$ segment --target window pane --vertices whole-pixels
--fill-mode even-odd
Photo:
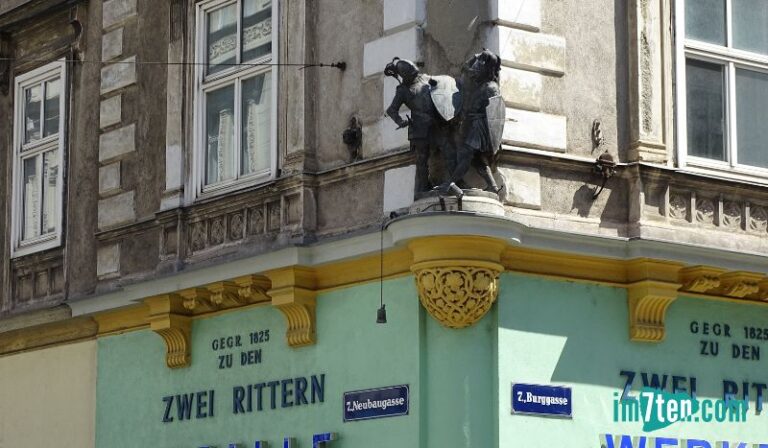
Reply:
[[[243,127],[242,131],[241,174],[248,174],[269,169],[270,163],[270,142],[271,74],[267,73],[244,81],[242,85],[243,99],[242,107]]]
[[[687,38],[708,42],[721,45],[726,45],[725,32],[725,0],[685,0],[685,33]]]
[[[40,213],[40,203],[39,187],[40,183],[38,179],[37,166],[37,160],[39,156],[25,159],[23,163],[23,230],[22,239],[26,240],[40,235],[40,229],[38,220]]]
[[[768,0],[733,0],[733,32],[734,46],[737,48],[764,54],[768,54]]]
[[[43,196],[42,225],[42,233],[47,234],[56,231],[56,207],[57,197],[58,165],[58,150],[53,150],[45,153],[43,160],[42,176]]]
[[[231,66],[218,64],[232,64],[236,63],[237,40],[237,5],[233,4],[213,11],[207,14],[208,33],[207,38],[208,73],[211,74],[228,69]]]
[[[686,78],[688,154],[695,156],[719,160],[725,160],[724,103],[724,67],[720,65],[688,59],[686,63]]]
[[[60,88],[60,80],[58,78],[45,83],[44,123],[43,129],[44,131],[44,137],[56,134],[59,130]]]
[[[206,94],[206,127],[207,141],[206,170],[206,185],[234,178],[235,172],[235,157],[234,138],[235,134],[234,111],[234,84]]]
[[[36,85],[36,86],[25,89],[24,94],[25,101],[24,108],[24,121],[25,143],[40,139],[40,121],[42,90],[42,85]]]
[[[737,129],[738,161],[742,164],[768,168],[768,126],[766,126],[765,118],[768,113],[768,75],[748,70],[737,69],[736,74]]]
[[[272,28],[271,13],[272,15],[271,0],[243,0],[242,41],[242,60],[244,61],[256,59],[271,53],[272,49],[271,36]]]

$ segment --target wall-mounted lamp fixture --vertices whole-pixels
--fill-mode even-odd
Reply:
[[[603,190],[606,184],[608,179],[614,175],[616,171],[616,163],[614,160],[612,155],[606,151],[598,157],[593,166],[593,171],[602,177],[602,182],[600,186],[593,195],[592,199],[595,200]]]

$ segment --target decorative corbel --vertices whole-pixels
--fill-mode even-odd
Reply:
[[[665,337],[665,321],[667,308],[676,300],[681,285],[678,281],[682,267],[680,263],[667,262],[644,259],[630,261],[627,267],[629,322],[629,332],[630,340],[638,342],[661,342]]]
[[[70,25],[71,25],[75,36],[72,45],[73,60],[82,61],[85,52],[84,35],[84,21],[87,20],[87,7],[83,4],[76,4],[70,10]]]
[[[247,304],[266,302],[270,300],[270,298],[267,292],[271,287],[271,281],[266,277],[258,275],[250,275],[236,278],[233,280],[239,286],[238,294]]]
[[[463,236],[446,236],[417,239],[408,244],[413,255],[413,264],[410,269],[414,274],[421,304],[433,318],[445,327],[457,329],[468,327],[480,321],[492,307],[497,298],[499,286],[498,281],[500,273],[505,270],[499,259],[505,246],[503,241],[485,237]]]
[[[630,340],[640,342],[661,342],[665,336],[665,322],[666,312],[670,304],[677,298],[679,285],[652,281],[645,281],[632,284],[628,290],[629,319],[630,327]]]
[[[700,293],[709,293],[714,291],[720,287],[721,282],[720,277],[726,270],[704,266],[692,266],[681,269],[679,278],[682,285],[681,291]]]
[[[166,365],[170,368],[181,368],[189,366],[191,361],[191,319],[186,313],[190,312],[184,307],[182,297],[175,294],[165,294],[159,296],[151,297],[144,300],[145,304],[149,307],[149,314],[148,318],[150,329],[162,337],[166,345]]]
[[[211,304],[219,308],[231,308],[241,306],[246,303],[239,294],[239,287],[235,282],[229,281],[223,281],[207,285],[205,286],[211,294],[209,298]]]
[[[759,285],[764,279],[764,275],[745,271],[734,271],[720,275],[720,285],[718,292],[725,296],[733,298],[744,298],[758,293],[760,289]]]
[[[316,318],[315,314],[316,302],[316,280],[314,270],[300,267],[288,267],[267,272],[266,276],[271,280],[271,288],[268,293],[271,298],[271,304],[283,313],[287,323],[286,337],[288,345],[292,347],[298,347],[315,344],[316,340]]]
[[[183,298],[183,307],[194,314],[199,314],[216,310],[217,308],[211,301],[211,292],[204,288],[190,288],[177,292]]]

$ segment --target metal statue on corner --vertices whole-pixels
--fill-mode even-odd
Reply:
[[[419,69],[412,61],[402,60],[396,57],[385,67],[384,74],[398,79],[400,83],[397,87],[393,100],[386,112],[398,126],[397,130],[408,126],[408,136],[412,149],[416,154],[416,176],[415,189],[417,193],[430,190],[431,186],[429,181],[428,162],[430,150],[430,137],[435,135],[433,128],[435,117],[435,109],[430,94],[429,76],[420,73]],[[403,119],[399,112],[403,104],[410,109],[411,115]]]
[[[428,170],[430,147],[438,147],[442,156],[445,174],[442,184],[435,188],[439,194],[451,194],[462,197],[463,178],[473,165],[485,183],[485,191],[498,193],[500,189],[495,180],[491,168],[500,148],[505,118],[505,108],[499,87],[500,57],[485,49],[480,53],[476,54],[463,65],[461,78],[457,80],[449,76],[430,76],[422,74],[413,62],[396,58],[386,66],[384,73],[401,81],[387,113],[400,128],[408,126],[411,147],[417,154],[416,194],[428,191],[430,187]],[[413,117],[402,118],[398,112],[403,103],[410,108]]]

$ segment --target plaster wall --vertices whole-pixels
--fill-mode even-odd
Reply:
[[[612,1],[591,0],[585,1],[566,1],[546,0],[541,2],[542,16],[541,33],[563,36],[567,44],[565,75],[561,77],[544,77],[542,101],[542,111],[567,117],[567,153],[594,158],[606,150],[625,159],[628,141],[628,102],[627,83],[628,71],[626,2],[620,0]],[[599,150],[593,147],[591,135],[593,120],[601,120],[605,142]]]
[[[499,447],[600,446],[599,435],[604,433],[709,440],[714,447],[714,441],[765,443],[768,438],[764,414],[755,414],[755,388],[749,391],[750,406],[745,422],[681,422],[650,433],[642,431],[642,422],[613,422],[613,401],[623,390],[626,377],[619,374],[621,370],[636,371],[631,394],[636,395],[642,387],[642,371],[649,379],[651,374],[667,375],[665,390],[671,392],[672,376],[696,377],[697,399],[723,399],[723,380],[735,381],[739,386],[737,398],[741,398],[742,382],[765,383],[764,367],[768,361],[764,356],[764,342],[744,338],[744,327],[760,326],[768,312],[763,306],[680,297],[669,307],[666,317],[666,338],[660,343],[636,343],[629,340],[627,299],[625,289],[602,286],[553,281],[513,274],[502,274],[498,305]],[[573,402],[573,419],[561,419],[511,414],[511,384],[515,382],[572,386]],[[733,344],[758,346],[760,351],[759,361],[733,357]],[[719,343],[718,356],[701,354],[701,340]],[[714,335],[711,331],[713,323],[730,325],[730,336]],[[709,334],[702,334],[704,322],[709,324]],[[697,322],[699,333],[692,333],[692,322]],[[689,390],[690,381],[680,385]]]
[[[96,349],[97,345],[94,340],[0,358],[0,411],[0,448],[12,448],[26,446],[42,447],[57,446],[90,448],[95,446]]]

